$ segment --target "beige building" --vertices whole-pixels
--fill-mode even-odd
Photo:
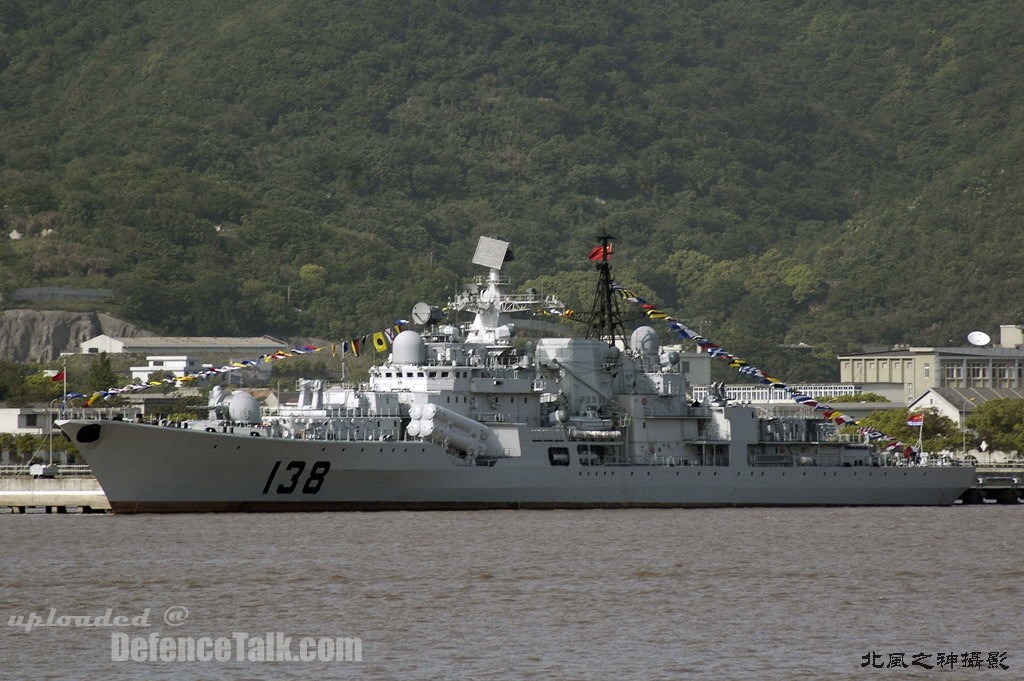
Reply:
[[[691,386],[708,386],[711,381],[711,357],[705,353],[688,351],[681,345],[668,345],[661,348],[665,352],[674,351],[680,353],[680,362],[679,369],[685,375],[687,383]]]
[[[1000,326],[1000,338],[998,344],[982,346],[952,347],[911,347],[881,352],[840,355],[840,382],[861,386],[864,392],[879,393],[894,402],[909,404],[926,391],[935,388],[977,389],[982,388],[1024,388],[1024,327],[1013,325]]]

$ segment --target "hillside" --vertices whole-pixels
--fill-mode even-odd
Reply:
[[[27,362],[50,362],[64,352],[80,353],[80,344],[101,334],[119,337],[133,337],[150,334],[122,321],[104,314],[55,311],[9,310],[0,313],[0,361]]]
[[[585,253],[603,230],[622,239],[615,256],[617,278],[716,341],[793,381],[834,377],[834,355],[864,342],[959,343],[968,330],[1022,321],[1024,233],[1016,226],[1024,197],[1023,28],[1014,2],[669,2],[511,2],[507,3],[292,0],[223,3],[105,0],[89,3],[0,0],[0,230],[24,237],[0,241],[0,294],[22,287],[75,285],[115,290],[104,311],[162,333],[351,337],[388,323],[421,299],[444,300],[473,269],[467,264],[478,234],[514,242],[513,278],[561,294],[574,308],[588,304],[591,284]],[[815,346],[812,354],[781,349],[797,342]]]

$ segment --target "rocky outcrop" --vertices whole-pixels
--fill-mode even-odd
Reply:
[[[99,335],[104,334],[115,337],[132,337],[153,335],[126,322],[102,313],[84,313],[64,311],[43,311],[20,309],[0,312],[0,359],[18,362],[47,362],[56,358],[63,352],[76,353],[80,351],[80,343]]]

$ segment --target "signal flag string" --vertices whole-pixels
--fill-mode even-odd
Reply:
[[[335,358],[340,348],[342,355],[350,353],[357,358],[362,354],[364,345],[369,342],[377,352],[386,352],[390,347],[394,339],[410,322],[399,318],[392,326],[387,329],[348,340],[329,346],[300,345],[288,350],[280,350],[262,355],[256,358],[236,361],[219,367],[213,367],[178,377],[170,377],[145,383],[131,383],[121,387],[111,387],[88,395],[80,392],[68,392],[66,388],[66,367],[61,373],[61,378],[65,380],[64,402],[74,399],[87,398],[81,406],[87,408],[93,406],[99,399],[107,399],[121,394],[138,392],[179,383],[187,383],[245,369],[299,355],[321,352],[329,349]]]
[[[759,369],[741,358],[727,351],[648,302],[626,287],[613,283],[612,287],[626,300],[638,305],[648,318],[662,321],[684,340],[691,340],[703,351],[714,357],[727,362],[741,374],[756,379],[761,383],[787,392],[796,403],[821,412],[823,417],[840,426],[857,425],[856,419],[814,399],[810,396]],[[872,427],[860,427],[857,432],[871,441],[892,442],[889,448],[902,448],[907,444]]]

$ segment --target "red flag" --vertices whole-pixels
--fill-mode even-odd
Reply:
[[[65,380],[65,371],[61,370],[50,379],[54,382],[59,382]]]
[[[605,260],[606,255],[609,256],[613,253],[613,248],[611,244],[604,246],[597,246],[592,249],[588,256],[588,260],[597,261]]]

